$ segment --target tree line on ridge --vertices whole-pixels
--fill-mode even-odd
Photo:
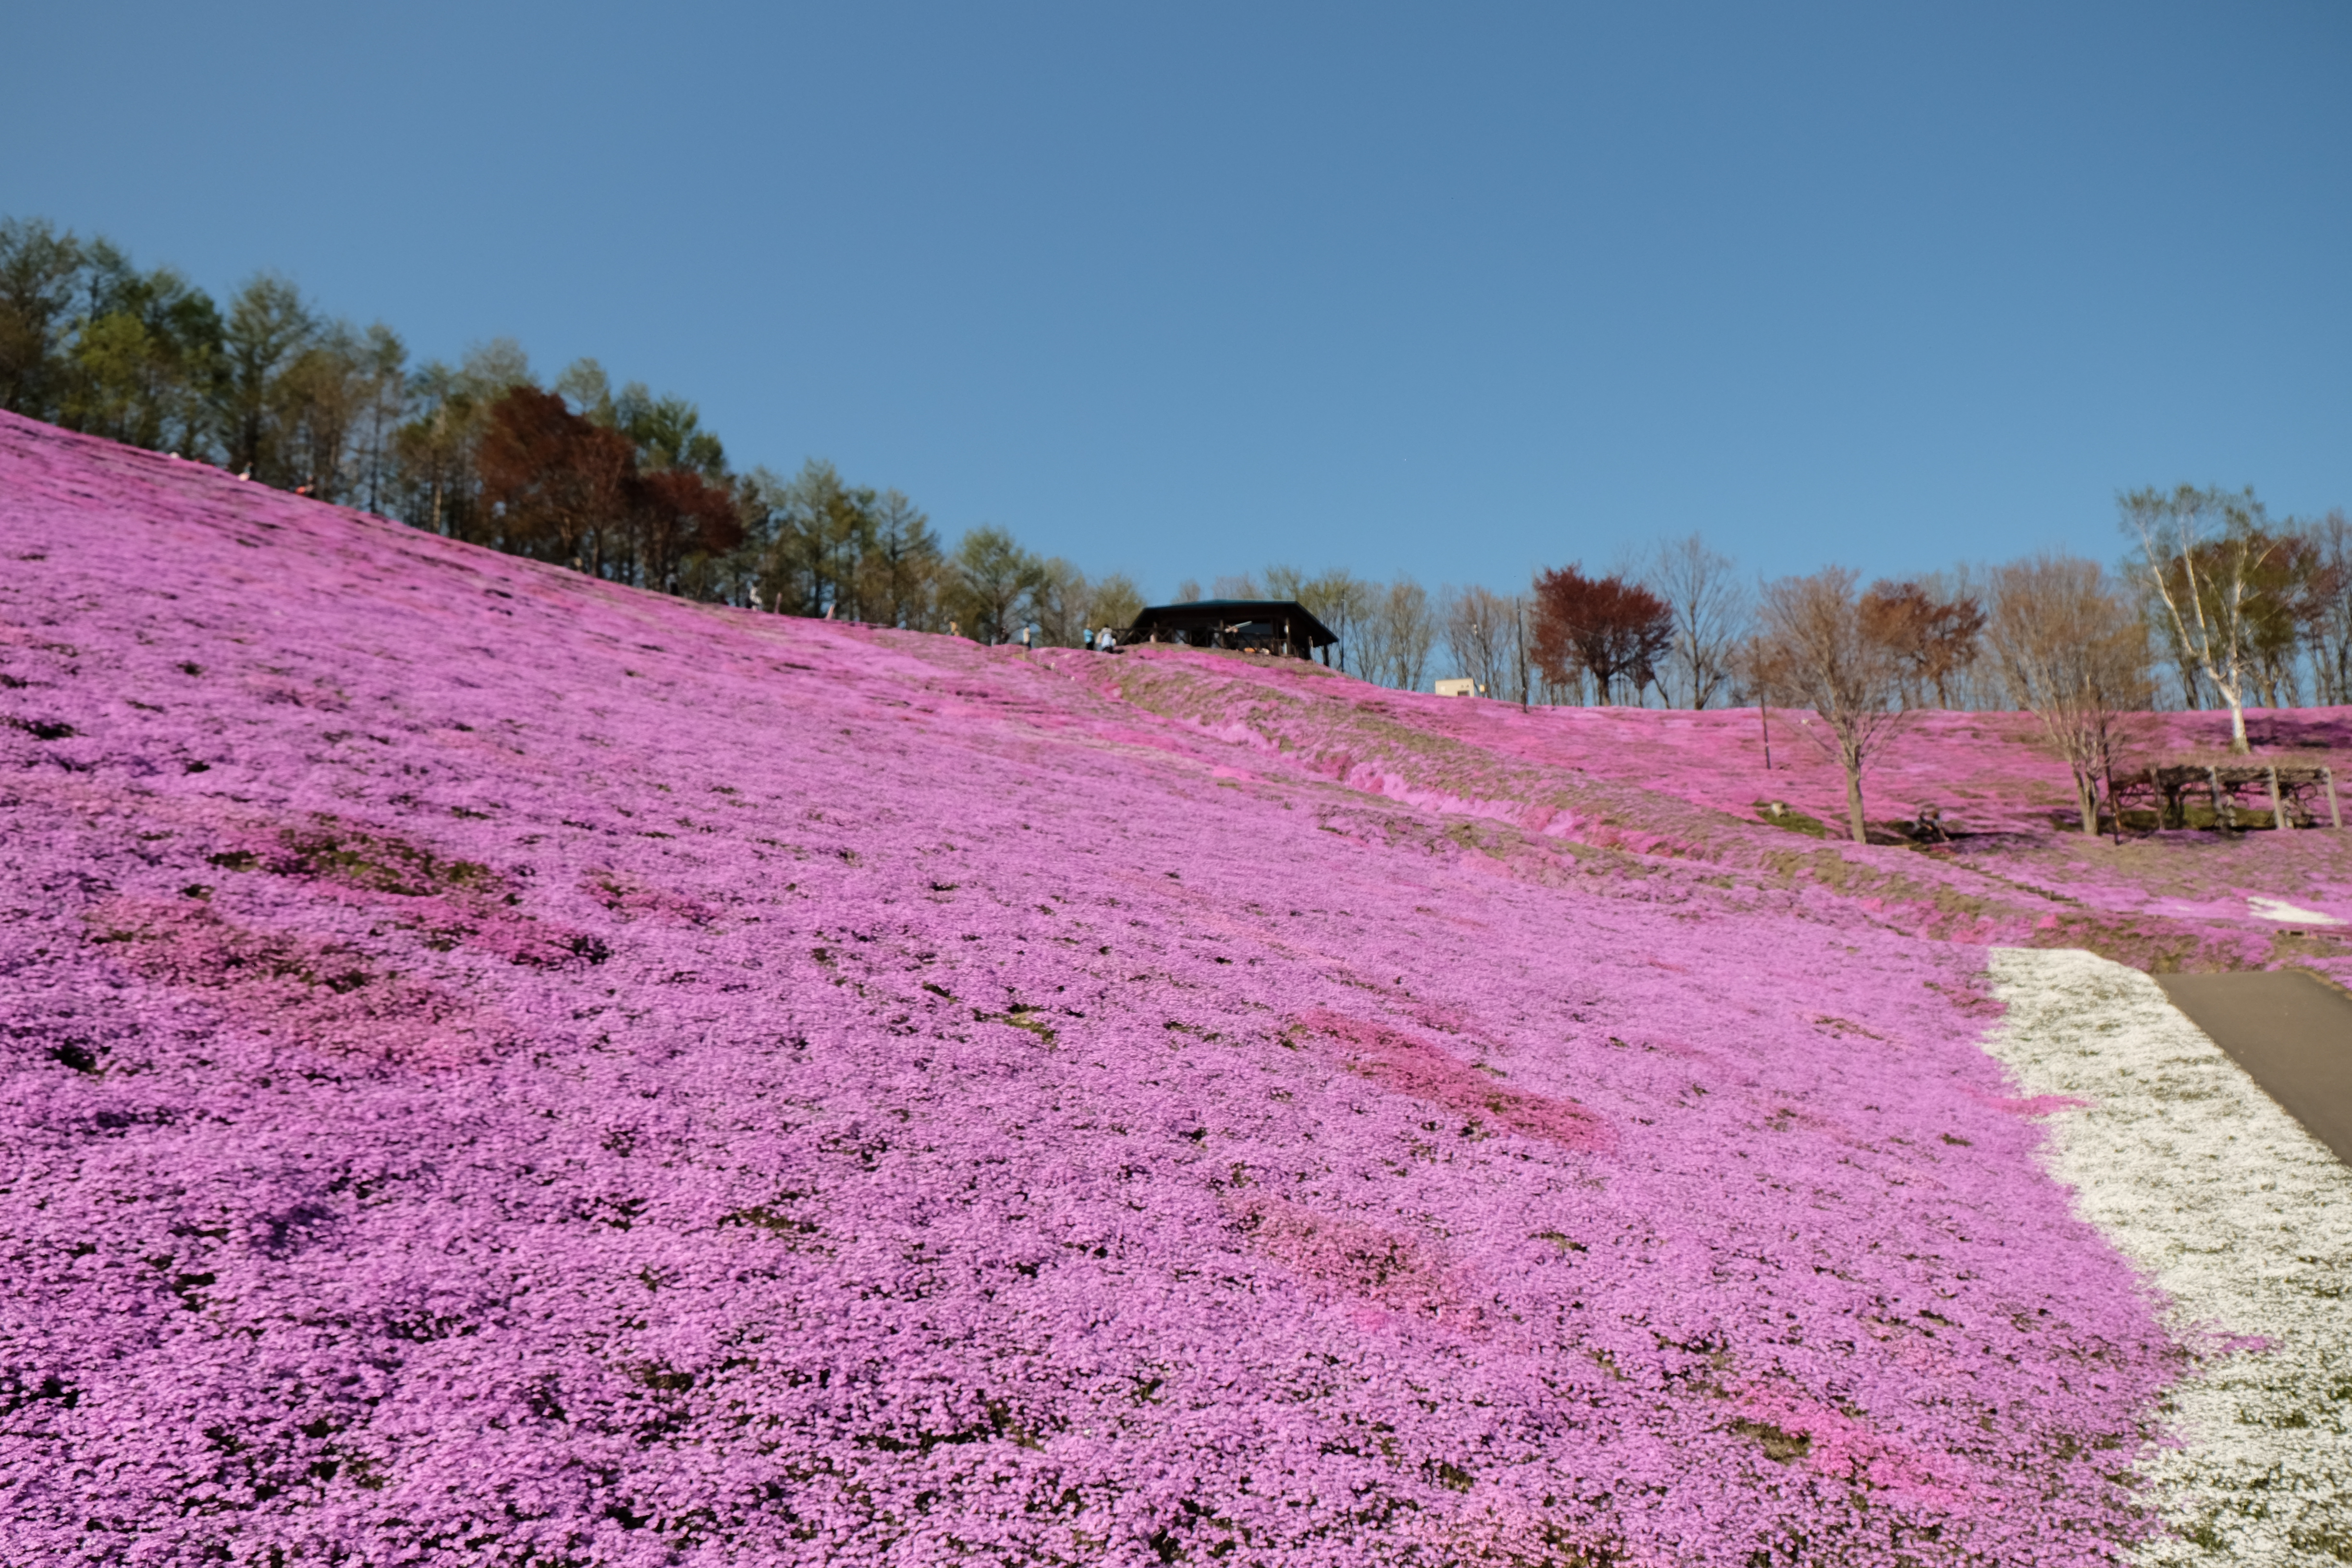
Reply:
[[[401,336],[380,321],[362,329],[324,314],[285,279],[262,273],[221,304],[169,266],[142,270],[111,241],[82,238],[38,219],[0,219],[0,408],[140,447],[214,463],[250,479],[621,583],[694,598],[1003,641],[1032,625],[1049,642],[1075,642],[1087,626],[1130,622],[1143,599],[1130,577],[1091,577],[1066,560],[1038,556],[1001,528],[977,527],[946,547],[923,511],[901,492],[853,484],[819,458],[787,478],[761,466],[739,472],[692,401],[631,383],[615,389],[598,362],[582,359],[542,384],[519,343],[504,338],[474,347],[457,363],[412,364]]]
[[[1078,645],[1092,627],[1129,625],[1145,601],[1134,580],[1036,555],[1001,528],[974,528],[949,547],[902,492],[855,485],[816,458],[788,478],[759,466],[739,472],[692,401],[612,382],[596,360],[583,359],[542,384],[511,339],[413,367],[397,332],[327,317],[284,279],[263,273],[220,304],[170,267],[142,270],[110,240],[79,238],[40,220],[0,219],[0,407],[75,429],[218,465],[247,478],[616,582],[692,598],[1003,642],[1025,632],[1049,645]],[[1856,784],[1885,727],[1925,708],[2018,708],[2042,714],[2084,790],[2114,747],[2112,715],[2162,705],[2229,710],[2234,748],[2248,745],[2243,710],[2352,702],[2352,528],[2342,514],[2273,521],[2252,492],[2185,487],[2118,497],[2129,555],[2119,570],[2059,555],[1864,584],[1844,569],[1756,584],[1696,535],[1663,542],[1609,572],[1546,568],[1516,593],[1280,566],[1178,586],[1174,598],[1296,598],[1340,637],[1336,662],[1366,680],[1420,690],[1448,671],[1480,694],[1525,704],[1793,705],[1822,712]]]

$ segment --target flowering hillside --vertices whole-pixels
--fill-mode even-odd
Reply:
[[[1912,819],[1937,805],[1953,839],[1920,854],[1856,851],[1842,843],[1844,777],[1828,750],[1811,742],[1810,717],[1773,711],[1770,771],[1757,710],[1673,711],[1593,708],[1534,709],[1362,689],[1347,704],[1297,701],[1319,678],[1266,661],[1228,661],[1171,684],[1097,670],[1097,679],[1221,739],[1303,761],[1355,786],[1444,811],[1504,818],[1533,829],[1730,862],[1792,885],[1821,884],[1861,898],[1874,919],[1957,940],[2092,947],[2158,970],[2298,964],[2352,982],[2352,943],[2330,929],[2352,924],[2352,832],[2266,830],[2229,837],[2200,829],[2132,836],[2120,845],[2081,835],[2065,765],[2045,744],[2031,714],[1916,713],[1865,776],[1872,819]],[[2352,709],[2256,714],[2257,756],[2294,763],[2352,756]],[[2132,719],[2130,754],[2152,761],[2221,755],[2227,715],[2161,712]],[[2347,827],[2352,827],[2352,764],[2339,784]],[[1725,819],[1794,830],[1757,835]]]
[[[0,416],[1,1227],[12,1288],[0,1300],[0,1559],[59,1563],[2095,1563],[2156,1527],[2129,1475],[2185,1358],[2147,1289],[2037,1164],[2042,1111],[1988,1055],[1984,942],[2085,940],[2200,962],[2261,962],[2270,932],[2062,901],[1959,859],[1813,844],[1757,821],[1706,720],[1536,715],[1383,692],[1325,671],[1187,652],[1036,655],[646,596]],[[1717,781],[1660,792],[1651,775],[1703,756]]]

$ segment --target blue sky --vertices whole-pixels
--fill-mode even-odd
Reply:
[[[2277,514],[2352,505],[2352,9],[2340,5],[1919,6],[616,5],[129,5],[30,7],[10,19],[0,213],[46,216],[226,291],[258,267],[283,270],[330,312],[394,324],[421,359],[511,334],[548,375],[576,355],[698,400],[740,466],[828,456],[854,480],[906,489],[949,535],[988,521],[1094,571],[1129,569],[1152,592],[1274,561],[1513,587],[1538,564],[1597,563],[1690,531],[1765,574],[1843,563],[1876,576],[2058,546],[2114,557],[2116,489],[2184,480],[2255,485]]]

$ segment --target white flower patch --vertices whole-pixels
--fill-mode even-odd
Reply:
[[[2054,1114],[2047,1157],[2053,1174],[2074,1190],[2077,1212],[2105,1233],[2168,1300],[2167,1324],[2198,1356],[2158,1412],[2174,1442],[2148,1445],[2138,1458],[2151,1503],[2178,1534],[2145,1544],[2133,1555],[2142,1564],[2323,1564],[2352,1561],[2352,1170],[2335,1159],[2165,998],[2148,976],[2086,952],[1995,949],[1990,964],[1996,989],[2010,1011],[1986,1044],[2017,1075],[2025,1096],[2069,1096],[2089,1104]]]
[[[2259,896],[2250,896],[2247,901],[2252,917],[2276,921],[2326,925],[2343,925],[2345,921],[2332,915],[2301,907],[2284,900]]]

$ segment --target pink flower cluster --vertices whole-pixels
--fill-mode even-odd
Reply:
[[[1831,876],[1777,830],[1654,791],[1575,725],[1205,654],[1024,658],[972,645],[645,596],[0,416],[0,1558],[13,1563],[2098,1563],[2147,1529],[2126,1473],[2179,1361],[2131,1273],[2035,1163],[2041,1130],[1975,1043],[1981,950],[1924,934],[1937,878],[1967,879],[1899,849],[1839,852],[1858,880]]]

